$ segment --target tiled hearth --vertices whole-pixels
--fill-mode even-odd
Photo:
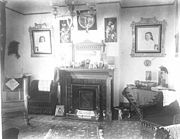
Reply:
[[[88,114],[91,114],[92,118],[92,119],[101,120],[101,119],[108,120],[112,120],[112,113],[111,109],[112,105],[113,85],[113,70],[93,69],[94,70],[84,69],[64,69],[66,70],[59,69],[60,76],[61,94],[60,99],[61,97],[61,105],[65,105],[65,112],[66,116],[73,115],[77,116],[77,112],[83,115],[83,113],[85,118],[88,118]],[[82,117],[83,120],[83,116]]]

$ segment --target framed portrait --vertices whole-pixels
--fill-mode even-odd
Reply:
[[[93,12],[95,12],[91,14],[90,15],[89,10],[83,10],[77,11],[77,18],[78,26],[78,30],[87,30],[85,31],[92,30],[97,30],[97,22],[96,15],[96,11],[94,8]]]
[[[114,18],[106,18],[104,19],[105,27],[105,40],[106,44],[108,42],[117,42],[117,18],[113,17]]]
[[[146,76],[145,80],[147,81],[151,81],[152,79],[152,72],[150,71],[146,71]]]
[[[55,116],[64,116],[64,111],[65,113],[64,106],[64,105],[56,105]]]
[[[31,56],[33,57],[44,56],[51,55],[52,53],[52,29],[50,28],[48,28],[42,24],[43,25],[37,24],[35,24],[35,27],[30,27],[29,29],[31,44]]]
[[[131,56],[136,56],[134,57],[143,56],[152,57],[156,56],[158,57],[165,56],[164,40],[165,34],[165,30],[166,22],[165,20],[161,21],[158,21],[155,17],[153,18],[140,18],[142,19],[138,22],[132,22],[131,27],[132,25],[132,47]]]
[[[68,19],[60,20],[59,24],[60,22],[60,43],[70,43],[71,41],[71,27],[70,29],[72,22],[70,18],[66,18]]]

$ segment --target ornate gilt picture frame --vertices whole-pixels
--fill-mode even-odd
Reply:
[[[134,20],[131,25],[132,29],[132,47],[131,56],[134,57],[161,57],[165,56],[165,47],[164,49],[165,36],[166,22],[165,20],[161,21],[158,21],[155,16],[152,18],[140,18],[142,19],[138,22],[134,22]]]
[[[47,56],[52,54],[52,28],[48,28],[46,24],[45,23],[43,24],[36,24],[36,22],[34,27],[30,27],[29,29],[31,45],[31,57],[34,57]]]

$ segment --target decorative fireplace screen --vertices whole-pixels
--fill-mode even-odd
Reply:
[[[79,109],[82,110],[95,110],[96,108],[96,100],[95,102],[96,98],[96,90],[88,89],[80,89],[78,95],[79,93],[79,100],[78,98],[79,102]]]
[[[76,84],[72,84],[72,109],[73,111],[80,110],[81,110],[98,111],[99,109],[99,85],[92,85]]]

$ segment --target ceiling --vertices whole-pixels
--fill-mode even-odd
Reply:
[[[52,5],[57,5],[57,4],[63,7],[64,6],[66,6],[65,1],[71,2],[72,4],[72,1],[76,4],[77,4],[81,5],[90,3],[90,4],[94,3],[98,4],[109,3],[113,2],[114,3],[120,3],[121,7],[132,7],[143,6],[160,5],[173,4],[174,2],[174,0],[5,0],[7,1],[6,7],[13,10],[23,14],[41,13],[47,12],[51,12],[52,10]]]

